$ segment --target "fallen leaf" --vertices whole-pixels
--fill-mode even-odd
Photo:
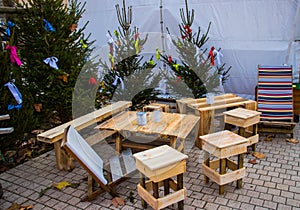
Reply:
[[[293,138],[289,139],[286,139],[286,141],[292,143],[296,144],[300,142],[299,141]]]
[[[34,109],[35,107],[36,112],[41,112],[42,106],[42,104],[40,103],[36,104],[34,104]]]
[[[247,162],[252,164],[254,165],[257,164],[256,159],[251,159]]]
[[[262,153],[256,152],[255,151],[252,155],[257,158],[260,159],[265,158],[266,155]]]
[[[28,210],[33,209],[33,206],[32,205],[24,206],[19,205],[21,204],[14,203],[8,208],[6,209],[9,210]]]
[[[125,205],[125,200],[124,199],[119,197],[116,197],[111,200],[111,201],[114,206],[114,207],[118,207],[118,205],[123,206]]]
[[[53,185],[54,187],[60,190],[61,190],[66,187],[71,186],[71,184],[70,183],[66,181],[64,181],[54,184]]]
[[[272,141],[274,137],[273,135],[267,135],[265,139],[265,141]]]

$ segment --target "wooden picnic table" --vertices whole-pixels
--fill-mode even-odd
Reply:
[[[125,111],[115,116],[101,124],[95,127],[95,129],[108,130],[112,130],[117,131],[119,135],[117,136],[116,141],[116,148],[117,152],[121,152],[123,146],[125,146],[121,138],[121,134],[125,132],[145,134],[152,134],[157,135],[161,137],[169,137],[170,141],[170,146],[180,151],[184,151],[184,146],[185,140],[188,136],[194,129],[195,133],[195,140],[198,135],[199,117],[192,115],[188,115],[175,113],[171,113],[161,112],[160,121],[155,123],[153,120],[153,112],[147,112],[147,125],[139,126],[137,122],[137,112],[133,111]],[[139,142],[131,142],[131,144],[126,144],[126,147],[141,149],[152,148],[145,146],[142,136]],[[180,142],[177,148],[176,148],[176,143],[178,138]]]
[[[243,107],[250,110],[257,110],[257,102],[252,100],[245,99],[234,94],[224,94],[220,95],[214,97],[214,101],[211,105],[206,102],[206,98],[198,98],[200,99],[189,98],[181,99],[176,101],[179,112],[184,114],[188,113],[190,114],[194,114],[200,117],[199,136],[214,132],[214,121],[216,112],[225,111],[229,108],[239,107]],[[196,142],[196,147],[202,148],[201,141],[199,138]]]

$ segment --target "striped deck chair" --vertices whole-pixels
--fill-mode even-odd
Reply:
[[[290,134],[293,139],[293,131],[295,124],[293,121],[293,100],[292,77],[292,66],[266,66],[258,65],[258,75],[257,100],[257,110],[261,113],[259,127],[259,131],[263,132],[276,133],[283,133]]]

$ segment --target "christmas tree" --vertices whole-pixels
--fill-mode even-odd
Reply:
[[[59,117],[61,122],[65,122],[72,119],[72,99],[74,87],[78,76],[92,50],[91,46],[93,42],[88,41],[89,36],[84,36],[84,32],[87,22],[82,28],[78,28],[78,22],[84,12],[85,3],[83,5],[75,0],[70,1],[68,6],[64,4],[62,0],[30,0],[17,5],[24,7],[22,14],[15,19],[15,26],[14,35],[16,40],[16,44],[20,50],[20,56],[24,62],[19,74],[23,80],[23,84],[32,94],[34,98],[35,109],[40,119],[47,119],[55,111]]]
[[[147,34],[144,39],[141,36],[137,27],[131,28],[132,20],[132,6],[128,7],[126,12],[125,0],[123,0],[123,6],[122,10],[118,4],[116,6],[118,21],[120,25],[116,31],[115,29],[113,35],[109,30],[107,34],[109,49],[109,61],[108,63],[100,59],[100,64],[102,71],[103,79],[102,79],[97,97],[98,101],[103,102],[104,99],[116,101],[121,100],[131,100],[133,104],[132,109],[141,109],[142,106],[155,98],[156,94],[155,88],[160,78],[152,73],[152,70],[155,66],[154,62],[152,58],[148,61],[144,61],[144,57],[140,55],[143,47],[147,40]]]
[[[220,50],[216,50],[212,47],[208,55],[206,56],[207,48],[203,48],[209,39],[208,34],[211,24],[210,22],[206,32],[203,34],[199,26],[196,33],[192,29],[194,18],[194,10],[190,11],[188,8],[187,0],[185,0],[186,9],[181,8],[180,11],[182,23],[179,26],[181,37],[172,39],[172,42],[175,47],[179,55],[179,61],[178,61],[170,55],[164,54],[162,56],[165,63],[171,68],[172,72],[176,75],[177,79],[168,81],[176,95],[186,96],[187,89],[190,90],[195,98],[205,97],[206,92],[218,92],[219,83],[224,83],[229,75],[230,67],[226,69],[224,64],[220,64],[219,59],[221,55]],[[215,66],[215,61],[218,57],[217,64]]]

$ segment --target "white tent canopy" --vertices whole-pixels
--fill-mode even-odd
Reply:
[[[227,66],[232,66],[229,79],[225,85],[225,91],[242,95],[253,97],[256,84],[257,84],[257,64],[270,65],[282,65],[284,64],[293,65],[295,78],[297,80],[299,73],[299,61],[300,49],[297,40],[300,40],[300,5],[298,0],[188,0],[189,9],[195,9],[195,18],[192,29],[195,31],[199,25],[204,33],[211,21],[211,28],[209,34],[209,40],[205,48],[213,47],[222,49],[223,59]],[[185,0],[126,0],[126,7],[132,4],[133,12],[133,21],[132,26],[138,26],[140,33],[161,32],[160,15],[160,6],[162,2],[162,12],[164,28],[168,27],[172,35],[179,36],[179,30],[178,26],[181,22],[179,8],[185,8]],[[122,8],[122,0],[89,0],[86,4],[86,11],[83,16],[82,23],[89,22],[86,32],[91,33],[91,38],[96,40],[96,45],[100,47],[107,45],[107,41],[106,36],[107,30],[113,31],[119,26],[115,9],[115,5],[119,3]],[[161,43],[157,43],[157,47],[161,47]]]

